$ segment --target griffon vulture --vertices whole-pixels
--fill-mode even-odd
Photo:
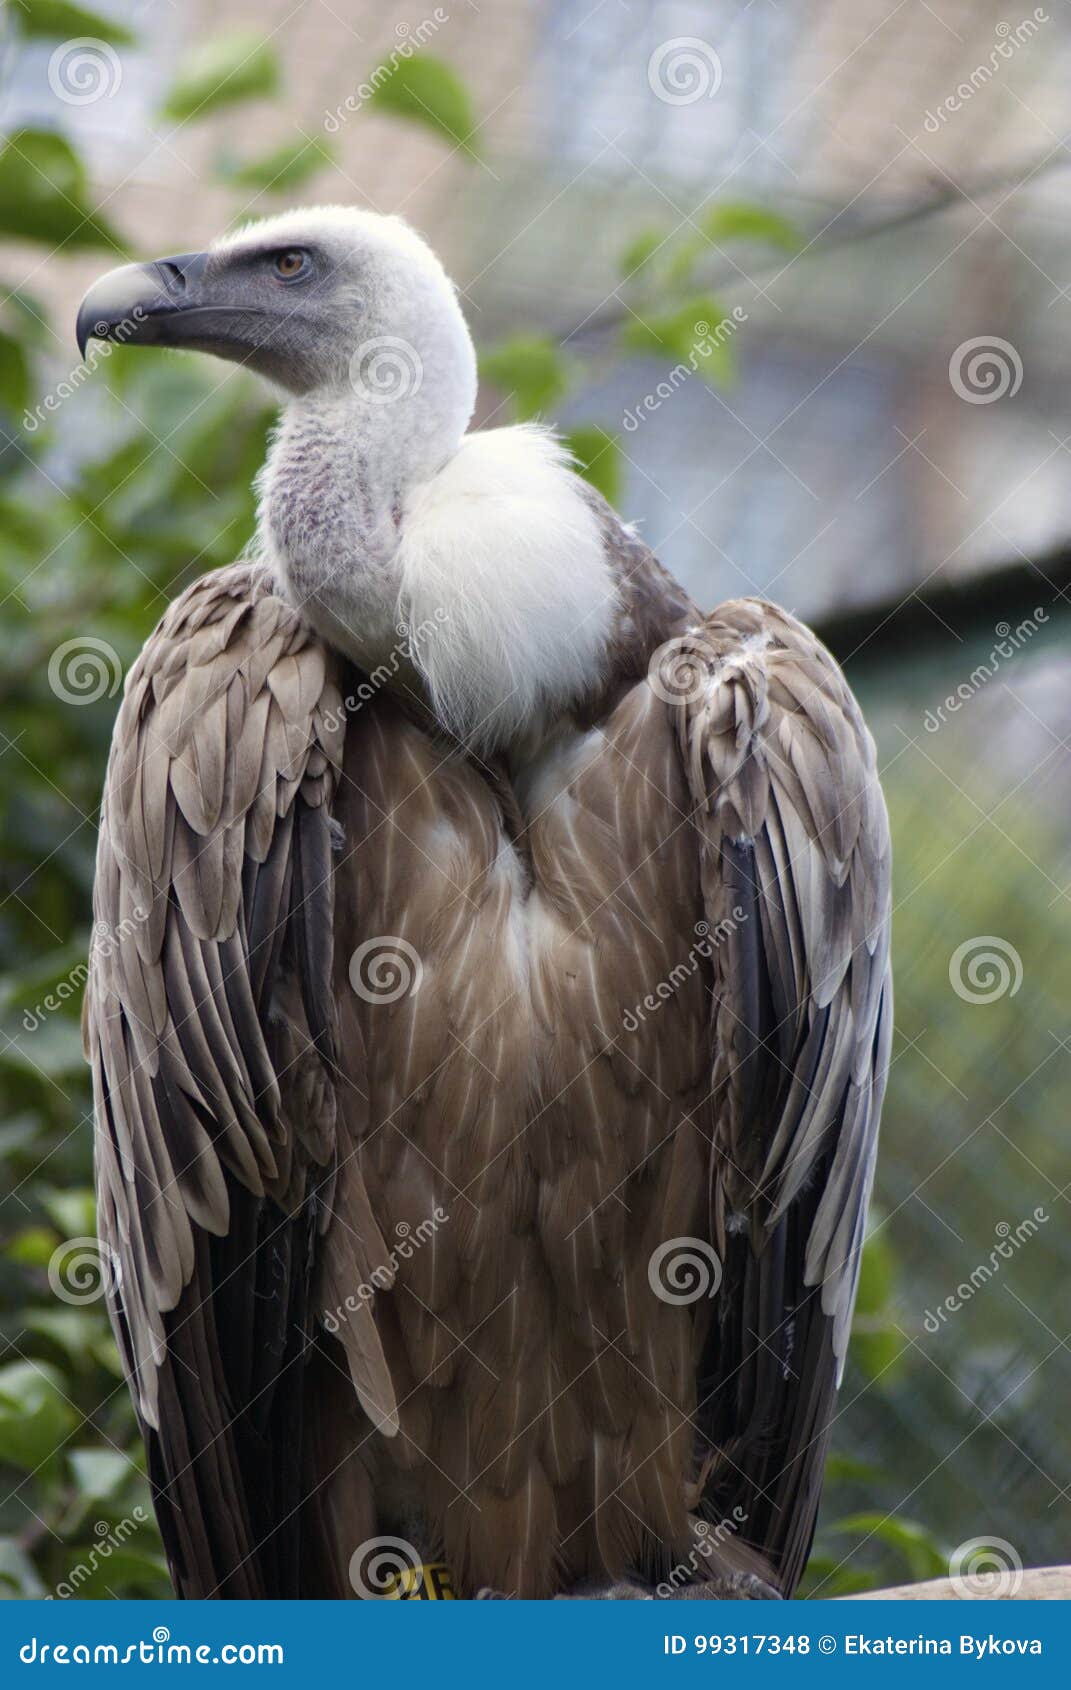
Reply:
[[[77,336],[196,349],[251,366],[279,393],[282,412],[260,480],[258,539],[247,559],[199,579],[170,606],[128,675],[108,766],[99,838],[94,916],[120,937],[94,956],[84,1026],[95,1082],[99,1235],[117,1265],[109,1298],[176,1589],[185,1597],[346,1597],[405,1593],[383,1573],[393,1558],[440,1569],[458,1596],[791,1594],[808,1555],[854,1298],[890,1040],[888,829],[871,740],[839,668],[809,630],[771,603],[737,599],[704,616],[538,425],[471,431],[477,362],[453,286],[425,243],[399,219],[332,207],[284,214],[194,252],[112,272],[82,302]]]

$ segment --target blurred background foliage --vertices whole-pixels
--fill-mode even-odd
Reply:
[[[90,1096],[78,1033],[98,798],[121,677],[168,600],[195,575],[234,559],[253,530],[252,484],[273,414],[253,382],[195,359],[96,348],[90,373],[63,360],[44,305],[16,266],[6,278],[0,320],[0,569],[7,657],[0,678],[0,798],[5,840],[0,907],[0,1594],[155,1597],[169,1592],[133,1419],[102,1302],[61,1256],[93,1233]],[[1064,919],[1066,816],[1040,776],[1016,804],[1017,745],[1007,737],[1003,675],[971,701],[970,711],[925,741],[921,712],[947,692],[947,659],[885,648],[849,666],[878,736],[896,838],[898,1025],[879,1185],[819,1536],[805,1588],[829,1594],[945,1572],[954,1546],[982,1533],[1007,1537],[1027,1563],[1067,1558],[1066,1511],[1051,1505],[1054,1473],[1067,1479],[1068,1431],[1052,1422],[1067,1385],[1067,1351],[1033,1328],[1066,1249],[1053,1126],[1065,1123],[1067,967]],[[749,351],[746,330],[695,361],[698,323],[713,331],[728,315],[710,281],[709,251],[794,253],[801,243],[794,221],[775,205],[726,196],[689,226],[622,230],[618,320],[593,342],[525,325],[481,347],[485,415],[497,421],[581,416],[569,438],[584,471],[611,499],[622,495],[618,413],[598,414],[609,374],[642,357],[658,377],[690,357],[697,379],[727,393]],[[237,144],[243,103],[277,96],[286,75],[273,42],[234,31],[205,41],[174,69],[160,115],[196,124],[224,107],[236,114],[213,168],[240,211],[252,190],[269,208],[320,186],[333,198],[331,132],[291,138],[258,155]],[[137,243],[94,200],[79,145],[58,105],[53,128],[9,128],[0,146],[0,236],[40,250],[92,248],[103,270]],[[425,50],[377,76],[368,107],[476,156],[477,107],[459,70]],[[987,1005],[970,1005],[949,988],[949,956],[964,936],[1002,934],[1020,954],[1026,986]],[[5,76],[19,42],[87,36],[122,47],[132,30],[61,0],[14,0],[5,7]],[[999,1224],[1012,1224],[1048,1202],[1049,1227],[934,1336],[924,1318],[990,1250]],[[56,655],[76,636],[101,660],[57,684]],[[1034,710],[1044,717],[1055,633],[1039,638]],[[955,659],[965,675],[977,659],[968,640]]]

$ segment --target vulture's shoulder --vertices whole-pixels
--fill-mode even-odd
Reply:
[[[286,813],[299,784],[307,802],[321,802],[340,764],[344,722],[337,682],[337,661],[305,620],[281,597],[271,572],[261,564],[243,561],[197,579],[170,605],[132,666],[115,726],[105,790],[103,826],[133,871],[151,877],[162,865],[163,839],[150,837],[154,825],[163,826],[171,804],[183,824],[205,839],[249,821],[248,845],[261,861],[274,820]],[[194,930],[217,925],[201,916]]]
[[[788,612],[756,597],[727,602],[669,642],[652,663],[652,677],[678,711],[678,723],[695,788],[706,795],[721,832],[732,838],[755,838],[767,820],[771,801],[789,806],[836,883],[843,884],[857,851],[864,852],[869,870],[887,892],[888,825],[877,773],[875,746],[856,699],[838,663],[816,635]]]

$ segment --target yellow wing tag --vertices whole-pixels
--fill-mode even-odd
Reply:
[[[428,1563],[405,1569],[394,1577],[391,1584],[384,1593],[384,1599],[395,1600],[457,1600],[450,1570],[444,1563]]]

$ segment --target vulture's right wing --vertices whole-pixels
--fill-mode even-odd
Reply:
[[[742,1536],[766,1554],[788,1594],[796,1587],[809,1550],[821,1488],[823,1466],[854,1301],[892,1027],[889,966],[890,845],[873,744],[842,673],[815,637],[788,614],[756,599],[726,603],[700,626],[663,649],[681,740],[701,841],[701,878],[713,963],[712,1045],[715,1122],[711,1172],[711,1235],[724,1271],[698,1360],[698,1417],[707,1445],[706,1508],[716,1518],[743,1511]]]
[[[308,1579],[311,1544],[331,1535],[315,1528],[319,1484],[337,1458],[317,1449],[324,1434],[309,1379],[330,1364],[316,1342],[316,1297],[329,1295],[331,1253],[345,1289],[391,1269],[352,1159],[364,1098],[335,1066],[331,799],[339,774],[344,715],[325,650],[256,565],[238,565],[201,579],[169,609],[130,673],[114,736],[101,820],[95,895],[96,934],[86,1003],[85,1038],[94,1074],[99,1231],[112,1263],[112,1321],[148,1444],[150,1479],[177,1588],[187,1596],[297,1597]],[[388,1430],[394,1411],[390,1380],[368,1305],[361,1302],[340,1334],[361,1404]],[[345,1590],[345,1565],[318,1571],[317,1591]],[[334,1202],[346,1208],[326,1253],[320,1243]],[[348,1053],[347,1072],[360,1072],[359,1054]]]

